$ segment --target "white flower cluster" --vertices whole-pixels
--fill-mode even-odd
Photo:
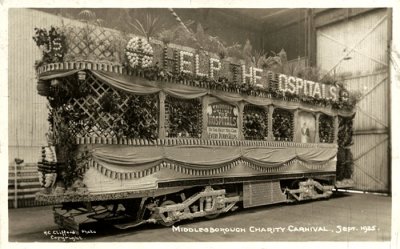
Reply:
[[[254,81],[252,67],[249,68],[249,73],[246,73],[246,66],[244,65],[242,65],[242,83],[245,84],[246,82],[246,78],[249,78],[250,84],[253,84]]]
[[[208,75],[204,73],[200,73],[200,63],[199,56],[197,53],[195,56],[195,74],[198,76],[205,77],[209,76]]]
[[[185,65],[189,65],[192,63],[189,61],[185,60],[185,56],[188,57],[193,57],[193,53],[185,51],[180,51],[180,61],[179,59],[180,65],[180,72],[187,73],[191,73],[191,70],[185,69]]]
[[[219,71],[221,68],[221,63],[219,59],[214,58],[210,58],[210,59],[209,63],[210,62],[209,66],[210,68],[209,74],[210,78],[214,78],[214,71]]]
[[[263,71],[264,70],[254,67],[249,67],[249,73],[246,73],[246,66],[244,65],[242,65],[242,83],[244,84],[246,83],[246,79],[249,78],[250,84],[258,85],[257,84],[257,80],[261,80],[262,78],[262,76],[260,75]]]
[[[133,37],[128,43],[126,47],[126,55],[128,59],[130,66],[134,68],[138,66],[143,68],[148,67],[151,65],[153,58],[153,50],[150,44],[144,39],[137,37]]]

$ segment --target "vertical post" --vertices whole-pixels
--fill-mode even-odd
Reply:
[[[332,141],[336,144],[338,140],[338,136],[339,122],[339,118],[336,114],[336,116],[334,116],[334,141]]]
[[[165,102],[166,96],[164,92],[160,90],[159,95],[159,128],[159,137],[160,139],[164,139],[166,135],[165,132]]]
[[[206,95],[202,97],[202,133],[201,138],[203,139],[207,139],[208,137],[207,127],[208,119],[207,109],[209,101],[209,97]]]
[[[307,42],[307,52],[306,56],[308,57],[307,60],[307,65],[310,66],[315,66],[316,64],[316,32],[314,20],[314,10],[312,9],[308,9],[306,14],[307,18],[306,17],[307,23],[307,28],[306,26],[307,32],[306,36]]]
[[[319,130],[319,119],[321,114],[320,113],[316,113],[315,118],[316,119],[315,122],[316,131],[315,132],[315,141],[313,142],[317,143],[320,143]]]
[[[273,105],[269,105],[268,108],[268,134],[267,139],[268,141],[272,141],[274,140],[273,131],[273,117],[274,107]]]
[[[392,8],[387,8],[387,50],[388,52],[387,57],[387,61],[388,69],[387,67],[388,77],[388,86],[391,86],[391,74],[392,66],[391,68],[392,63],[391,58],[392,49],[393,29],[393,12]],[[387,147],[388,154],[388,158],[392,158],[392,129],[391,125],[392,117],[391,111],[392,109],[391,105],[392,101],[392,95],[391,88],[387,86],[388,96],[387,100],[388,112],[388,129],[387,127],[388,135],[388,149]],[[388,160],[388,188],[387,188],[390,195],[391,197],[392,191],[392,160]]]
[[[296,109],[293,114],[293,142],[299,142],[299,138],[298,140],[299,135],[298,122],[299,115],[299,111],[300,110]]]
[[[239,102],[238,109],[239,107],[238,120],[238,130],[239,136],[238,134],[239,140],[243,140],[244,139],[243,130],[243,118],[244,104],[245,106],[244,102]]]

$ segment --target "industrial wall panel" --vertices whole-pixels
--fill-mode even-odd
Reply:
[[[351,77],[345,80],[346,87],[351,91],[358,91],[363,95],[362,99],[359,101],[357,114],[355,120],[355,130],[359,131],[362,130],[379,130],[386,129],[389,125],[389,98],[383,96],[388,96],[389,87],[388,80],[388,75],[386,71],[364,76],[359,76]]]
[[[48,116],[47,99],[37,94],[36,85],[37,81],[34,66],[35,61],[41,59],[41,52],[34,42],[32,38],[35,34],[34,28],[50,28],[50,26],[60,26],[63,24],[84,25],[83,23],[32,9],[20,9],[14,8],[9,10],[9,31],[9,51],[9,77],[8,92],[9,98],[8,102],[9,154],[9,163],[13,163],[15,158],[23,158],[25,163],[32,163],[37,162],[40,151],[40,147],[47,144],[45,135],[48,131],[49,126],[47,120]]]
[[[317,65],[323,70],[328,71],[335,67],[334,71],[338,74],[346,73],[353,76],[387,69],[387,19],[385,10],[381,10],[367,13],[347,20],[346,19],[338,23],[317,29]],[[353,47],[354,51],[350,52]]]
[[[370,135],[368,134],[360,134],[354,136],[354,144],[352,148],[353,156],[355,160],[353,178],[356,183],[357,189],[365,191],[370,191],[387,192],[389,179],[387,149],[388,151],[388,134],[382,134]]]
[[[339,75],[343,75],[346,87],[352,92],[358,92],[363,96],[357,105],[357,112],[354,124],[354,144],[351,149],[356,160],[353,177],[356,183],[357,190],[388,192],[390,179],[389,174],[389,163],[388,159],[389,151],[389,113],[390,109],[388,69],[388,53],[387,49],[388,43],[388,18],[386,9],[381,9],[362,14],[352,18],[345,18],[341,21],[317,29],[317,64],[323,72],[330,72]]]
[[[8,123],[9,131],[9,162],[13,162],[15,157],[23,158],[26,163],[36,162],[40,151],[38,149],[35,157],[33,151],[46,143],[45,134],[48,129],[47,119],[48,115],[45,98],[37,94],[36,87],[36,76],[33,63],[41,57],[41,52],[37,47],[32,39],[35,27],[47,27],[50,23],[54,25],[61,24],[60,18],[37,11],[28,9],[9,9],[9,16],[9,55],[9,102],[9,119]]]

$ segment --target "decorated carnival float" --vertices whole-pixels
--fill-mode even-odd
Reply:
[[[169,226],[179,221],[199,217],[215,218],[222,213],[233,211],[241,206],[245,208],[276,203],[297,202],[310,199],[329,198],[337,180],[351,177],[351,156],[348,147],[351,143],[351,135],[354,102],[344,88],[336,82],[319,82],[277,72],[276,67],[264,68],[253,62],[207,51],[196,44],[194,48],[173,44],[169,41],[120,33],[90,24],[37,30],[34,41],[43,50],[43,59],[36,64],[38,93],[48,99],[50,130],[48,134],[49,145],[43,148],[38,168],[43,190],[37,194],[37,200],[49,202],[55,205],[54,212],[55,221],[61,227],[79,230],[79,225],[88,221],[107,221],[120,228],[129,228],[145,223],[157,223]]]

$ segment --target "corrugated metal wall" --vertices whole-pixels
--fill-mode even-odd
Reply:
[[[389,192],[389,164],[388,160],[389,138],[389,86],[387,58],[388,32],[388,19],[386,10],[376,10],[327,26],[317,29],[317,64],[323,70],[330,71],[333,67],[336,74],[347,74],[345,82],[348,89],[352,91],[360,91],[364,96],[358,104],[354,127],[355,134],[352,149],[355,165],[353,177],[359,190]]]
[[[32,39],[35,27],[46,27],[50,24],[56,25],[61,23],[60,18],[34,10],[24,9],[9,9],[9,16],[9,89],[9,121],[8,125],[9,131],[9,162],[12,163],[16,157],[24,159],[26,163],[38,162],[41,146],[46,144],[45,134],[48,129],[47,119],[48,113],[46,105],[46,99],[38,95],[36,89],[36,83],[34,65],[35,60],[40,59],[41,53]]]

